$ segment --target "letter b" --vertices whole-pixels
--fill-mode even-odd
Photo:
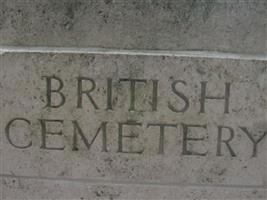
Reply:
[[[65,101],[65,97],[61,91],[63,87],[63,81],[59,78],[55,76],[44,76],[42,77],[46,78],[46,89],[47,103],[45,107],[57,108],[63,105],[64,105]],[[60,98],[59,102],[52,104],[52,96],[53,92],[54,94],[58,94]],[[57,81],[59,85],[57,88],[58,89],[52,89],[52,81]]]

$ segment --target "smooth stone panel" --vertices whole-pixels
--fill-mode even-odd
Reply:
[[[267,133],[266,112],[267,104],[266,79],[267,61],[173,57],[77,54],[6,53],[1,55],[1,125],[1,143],[3,166],[2,173],[12,175],[90,179],[151,184],[179,184],[218,185],[266,187],[266,143]],[[166,124],[165,131],[160,137],[159,124]],[[138,80],[147,82],[128,82],[124,79]],[[51,92],[48,91],[51,79]],[[51,106],[48,104],[51,96]],[[112,84],[107,84],[112,80]]]
[[[40,1],[36,0],[19,1],[15,0],[0,0],[0,45],[19,46],[46,46],[99,47],[125,49],[180,50],[194,50],[217,51],[238,53],[259,54],[266,54],[266,14],[267,6],[266,1],[262,0],[253,1],[249,0],[203,0],[199,1],[189,0],[181,0],[177,1],[169,0],[133,0],[70,0],[53,1],[47,0]]]
[[[115,185],[87,183],[66,181],[57,181],[33,179],[15,178],[4,178],[0,185],[4,190],[3,200],[13,199],[75,199],[79,200],[96,199],[102,199],[114,200],[118,199],[125,200],[139,199],[146,200],[150,199],[153,200],[163,200],[182,199],[186,200],[197,199],[207,199],[211,200],[218,199],[231,200],[235,199],[250,200],[262,200],[266,199],[267,190],[262,188],[261,189],[249,188],[233,188],[205,187],[186,187],[172,186],[168,187],[164,186],[134,185]]]

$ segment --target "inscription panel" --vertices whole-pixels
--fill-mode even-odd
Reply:
[[[1,143],[2,173],[15,175],[90,179],[94,178],[106,180],[161,183],[243,185],[262,186],[266,185],[266,140],[267,130],[266,115],[267,101],[266,80],[267,66],[266,61],[250,61],[219,59],[158,57],[143,56],[70,54],[6,53],[1,56]]]

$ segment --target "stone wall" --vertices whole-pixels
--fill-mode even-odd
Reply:
[[[267,70],[266,17],[267,3],[263,0],[201,0],[197,1],[153,0],[132,1],[128,0],[42,0],[0,0],[0,89],[1,93],[0,176],[0,199],[232,199],[267,199]]]

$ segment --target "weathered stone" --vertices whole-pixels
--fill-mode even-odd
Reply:
[[[254,189],[256,188],[218,187],[209,187],[193,186],[189,187],[167,186],[139,185],[130,185],[92,184],[81,182],[61,181],[39,180],[12,178],[4,178],[1,185],[4,191],[3,199],[77,199],[81,200],[94,199],[121,199],[123,200],[140,199],[144,200],[149,199],[153,200],[172,199],[208,199],[212,200],[217,199],[223,199],[230,200],[234,199],[251,200],[262,200],[266,199],[266,190],[262,188]]]
[[[267,135],[266,110],[267,106],[266,77],[267,61],[195,58],[112,55],[73,54],[6,53],[1,56],[0,88],[1,92],[1,141],[2,173],[7,175],[42,177],[110,180],[152,184],[219,185],[262,188],[266,186],[266,141]]]
[[[205,50],[229,52],[257,54],[266,54],[266,12],[267,6],[266,1],[262,0],[255,1],[247,0],[238,1],[236,0],[207,0],[203,1],[185,0],[174,1],[172,0],[136,0],[132,1],[124,0],[110,0],[106,1],[102,0],[65,0],[55,1],[45,0],[41,1],[37,0],[18,1],[14,0],[0,0],[0,45],[31,46],[55,46],[96,47],[132,49],[193,50]]]

